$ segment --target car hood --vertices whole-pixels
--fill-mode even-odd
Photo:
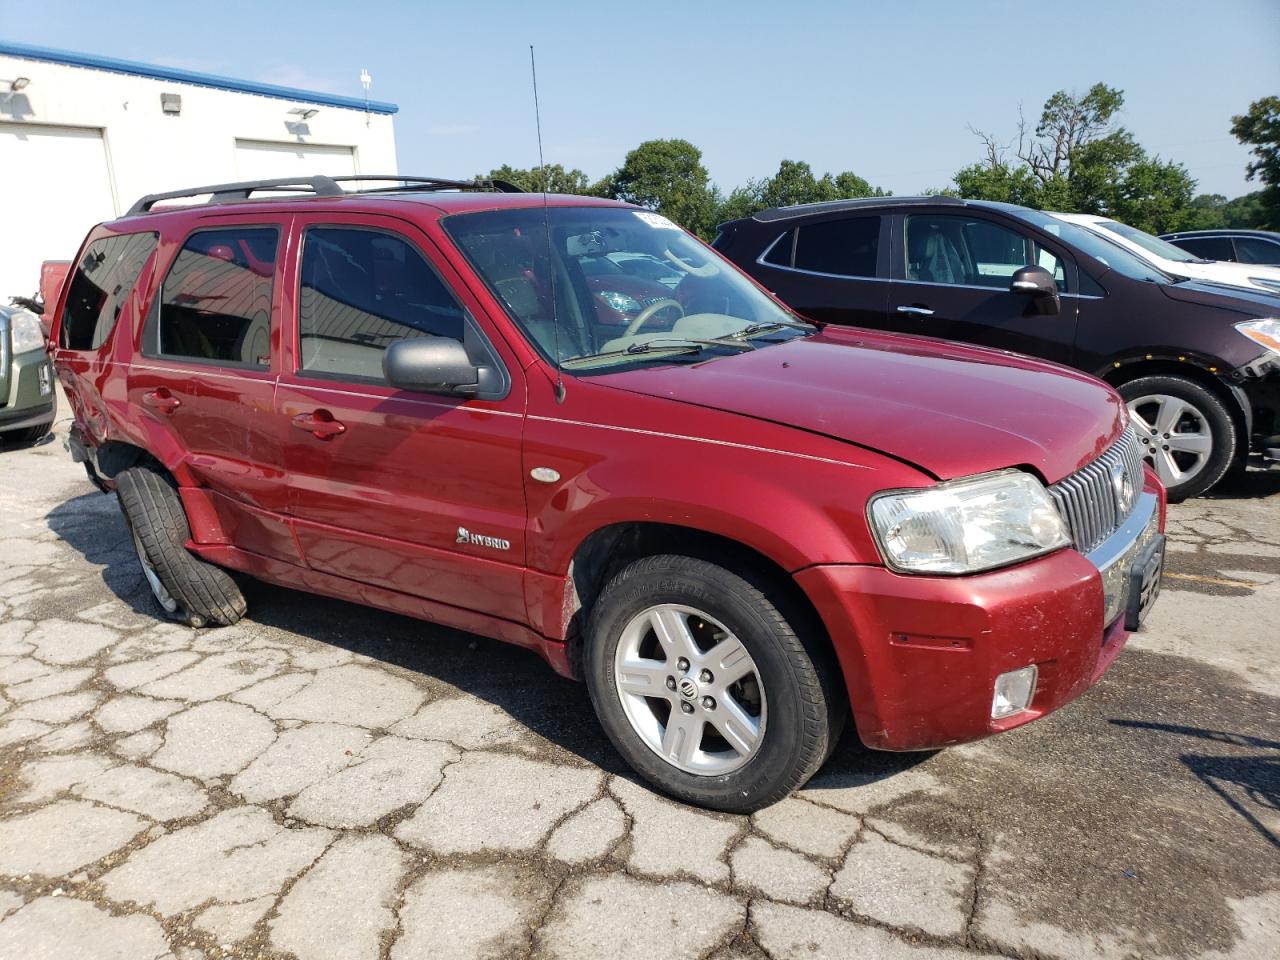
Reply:
[[[1123,403],[1111,388],[1081,373],[1025,357],[929,339],[827,327],[818,335],[699,363],[648,366],[596,378],[596,382],[629,391],[736,413],[835,438],[906,461],[943,480],[1014,466],[1031,466],[1052,484],[1096,458],[1124,429]]]
[[[1206,263],[1165,261],[1160,265],[1168,271],[1178,275],[1224,284],[1254,287],[1254,277],[1280,283],[1280,268],[1263,265],[1253,265],[1222,261],[1214,261]]]
[[[1159,287],[1165,295],[1172,299],[1184,302],[1222,308],[1254,318],[1269,317],[1280,317],[1280,293],[1272,294],[1258,288],[1248,288],[1206,281],[1191,280],[1173,284],[1164,284]]]

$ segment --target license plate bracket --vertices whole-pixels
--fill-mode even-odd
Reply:
[[[1140,629],[1159,594],[1162,582],[1166,537],[1162,534],[1156,534],[1152,539],[1133,560],[1128,577],[1125,623],[1126,630],[1133,632]]]

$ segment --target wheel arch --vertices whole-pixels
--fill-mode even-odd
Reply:
[[[1126,383],[1146,376],[1170,376],[1189,380],[1205,388],[1223,401],[1235,424],[1238,436],[1243,439],[1236,454],[1237,459],[1247,456],[1252,420],[1250,405],[1242,390],[1223,379],[1218,373],[1228,368],[1206,360],[1188,355],[1165,356],[1145,355],[1141,357],[1115,360],[1096,375],[1117,389]]]
[[[595,529],[578,544],[569,563],[564,628],[568,656],[575,675],[581,677],[583,630],[588,614],[610,578],[631,562],[650,556],[668,554],[687,556],[719,565],[762,588],[783,607],[783,614],[797,619],[795,629],[809,631],[836,662],[833,644],[817,609],[789,571],[780,562],[741,540],[695,527],[666,522],[641,520],[613,522]]]

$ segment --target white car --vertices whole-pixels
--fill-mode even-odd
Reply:
[[[1101,216],[1082,214],[1052,213],[1054,217],[1090,230],[1122,246],[1150,264],[1167,273],[1183,277],[1258,289],[1274,294],[1280,294],[1280,268],[1271,266],[1199,259],[1193,254],[1155,236],[1123,223]]]

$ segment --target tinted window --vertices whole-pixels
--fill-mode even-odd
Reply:
[[[72,277],[63,314],[60,337],[62,347],[74,350],[93,350],[105,342],[114,327],[126,299],[132,289],[145,262],[157,245],[157,233],[141,233],[109,237],[93,242],[87,249]]]
[[[1025,266],[1040,265],[1054,276],[1060,291],[1066,288],[1063,264],[1053,253],[1039,245],[1029,236],[989,220],[951,215],[908,216],[906,223],[907,279],[935,283],[990,287],[994,289],[1007,289],[1015,272]]]
[[[198,232],[189,237],[175,259],[163,285],[159,319],[159,347],[160,355],[240,366],[266,367],[270,361],[270,322],[273,281],[279,231],[270,227],[236,227]]]
[[[1210,237],[1206,238],[1188,238],[1176,240],[1174,244],[1199,258],[1210,260],[1231,261],[1236,259],[1231,240],[1225,237]]]
[[[388,345],[400,339],[430,336],[464,340],[464,311],[418,250],[394,235],[370,230],[324,227],[310,229],[305,233],[299,307],[299,331],[302,369],[325,374],[383,380],[382,357]]]
[[[1238,237],[1234,240],[1239,261],[1243,263],[1258,264],[1280,265],[1280,243],[1252,237]]]
[[[880,229],[880,217],[872,216],[808,224],[798,228],[794,256],[794,268],[802,270],[854,277],[875,277],[877,272],[878,244]]]
[[[769,264],[787,267],[791,267],[794,241],[794,231],[787,231],[772,244],[763,260]]]

